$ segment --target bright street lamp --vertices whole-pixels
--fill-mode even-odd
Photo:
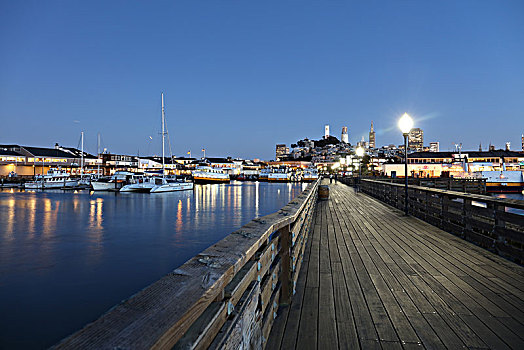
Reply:
[[[411,117],[406,113],[404,113],[398,122],[398,126],[402,132],[404,134],[408,134],[413,127],[413,121]]]
[[[404,137],[405,159],[405,201],[405,215],[408,216],[408,156],[407,158],[408,150],[408,137],[409,133],[413,126],[413,121],[411,117],[406,113],[404,113],[398,122],[399,129],[402,131]]]

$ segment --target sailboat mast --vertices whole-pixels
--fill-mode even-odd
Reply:
[[[97,155],[98,159],[97,164],[97,177],[100,177],[100,133],[98,133],[97,136]]]
[[[84,133],[82,130],[81,135],[81,176],[83,176],[84,170],[84,137]]]
[[[162,174],[164,177],[164,172],[165,172],[164,168],[165,168],[164,150],[164,146],[165,140],[164,142],[165,132],[165,123],[164,100],[163,93],[161,94],[162,112]]]

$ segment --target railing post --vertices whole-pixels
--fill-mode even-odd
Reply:
[[[472,200],[470,199],[464,198],[463,201],[463,211],[462,215],[463,223],[463,231],[462,238],[467,238],[465,237],[470,236],[469,232],[471,231],[471,225],[472,211],[471,213]]]
[[[494,223],[494,227],[493,232],[496,237],[496,242],[499,244],[505,245],[506,243],[506,237],[501,235],[500,230],[499,232],[498,228],[505,228],[505,221],[497,214],[500,212],[505,212],[505,207],[504,205],[494,204],[493,207]],[[495,248],[497,248],[496,245]]]
[[[291,301],[292,294],[291,279],[291,269],[290,256],[291,242],[290,225],[287,225],[278,230],[279,232],[281,243],[280,255],[281,259],[281,270],[280,279],[282,291],[281,294],[281,304],[285,304],[289,305]]]

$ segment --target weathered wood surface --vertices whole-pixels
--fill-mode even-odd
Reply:
[[[496,198],[488,196],[475,194],[467,194],[454,191],[435,189],[410,185],[408,193],[408,209],[410,214],[422,219],[442,229],[479,245],[485,248],[520,264],[524,264],[524,216],[513,212],[512,211],[524,213],[524,201]],[[405,198],[404,185],[373,180],[365,179],[360,182],[361,191],[400,209],[404,208]]]
[[[130,349],[203,348],[214,346],[235,348],[241,346],[263,347],[272,324],[274,304],[278,306],[283,293],[291,293],[292,275],[290,257],[292,239],[289,228],[295,226],[298,237],[305,236],[310,227],[304,224],[312,221],[306,216],[313,212],[316,201],[318,181],[312,183],[298,196],[278,212],[253,220],[184,264],[179,268],[112,309],[98,319],[54,346],[57,349]],[[287,278],[285,289],[280,280],[284,273]],[[285,295],[283,299],[288,300],[291,295]],[[300,244],[305,244],[305,240],[300,238]]]
[[[409,177],[408,180],[409,185],[428,187],[438,189],[448,190],[469,193],[482,194],[486,194],[486,179],[472,179],[450,178],[437,178]],[[394,183],[403,185],[405,180],[404,178],[376,177],[364,177],[365,180],[373,180]],[[355,178],[345,178],[349,183],[359,179]],[[353,183],[349,184],[353,186]]]
[[[267,349],[337,349],[381,348],[454,349],[464,348],[477,349],[524,349],[524,268],[414,217],[404,217],[403,213],[363,193],[356,193],[348,186],[339,183],[330,185],[330,199],[318,204],[297,283],[297,291],[290,305],[280,308],[268,341]]]

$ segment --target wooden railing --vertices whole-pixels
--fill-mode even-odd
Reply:
[[[486,179],[451,178],[410,178],[408,180],[409,185],[419,186],[447,190],[469,193],[482,194],[486,194]],[[384,181],[394,183],[404,184],[405,178],[375,177],[362,177],[362,179]],[[359,181],[357,177],[346,177],[341,180],[347,184],[352,185],[355,181]]]
[[[524,263],[523,249],[524,245],[524,201],[505,199],[499,199],[483,195],[469,194],[453,191],[435,189],[417,186],[408,186],[408,209],[410,214],[426,221],[444,230],[466,239],[520,264]],[[405,191],[404,185],[366,179],[362,179],[360,185],[361,191],[404,211]]]
[[[109,311],[94,322],[55,345],[56,349],[153,349],[252,348],[263,348],[269,335],[279,305],[290,303],[302,261],[316,204],[319,180],[309,185],[301,194],[276,213],[255,219],[188,261],[180,267]]]

